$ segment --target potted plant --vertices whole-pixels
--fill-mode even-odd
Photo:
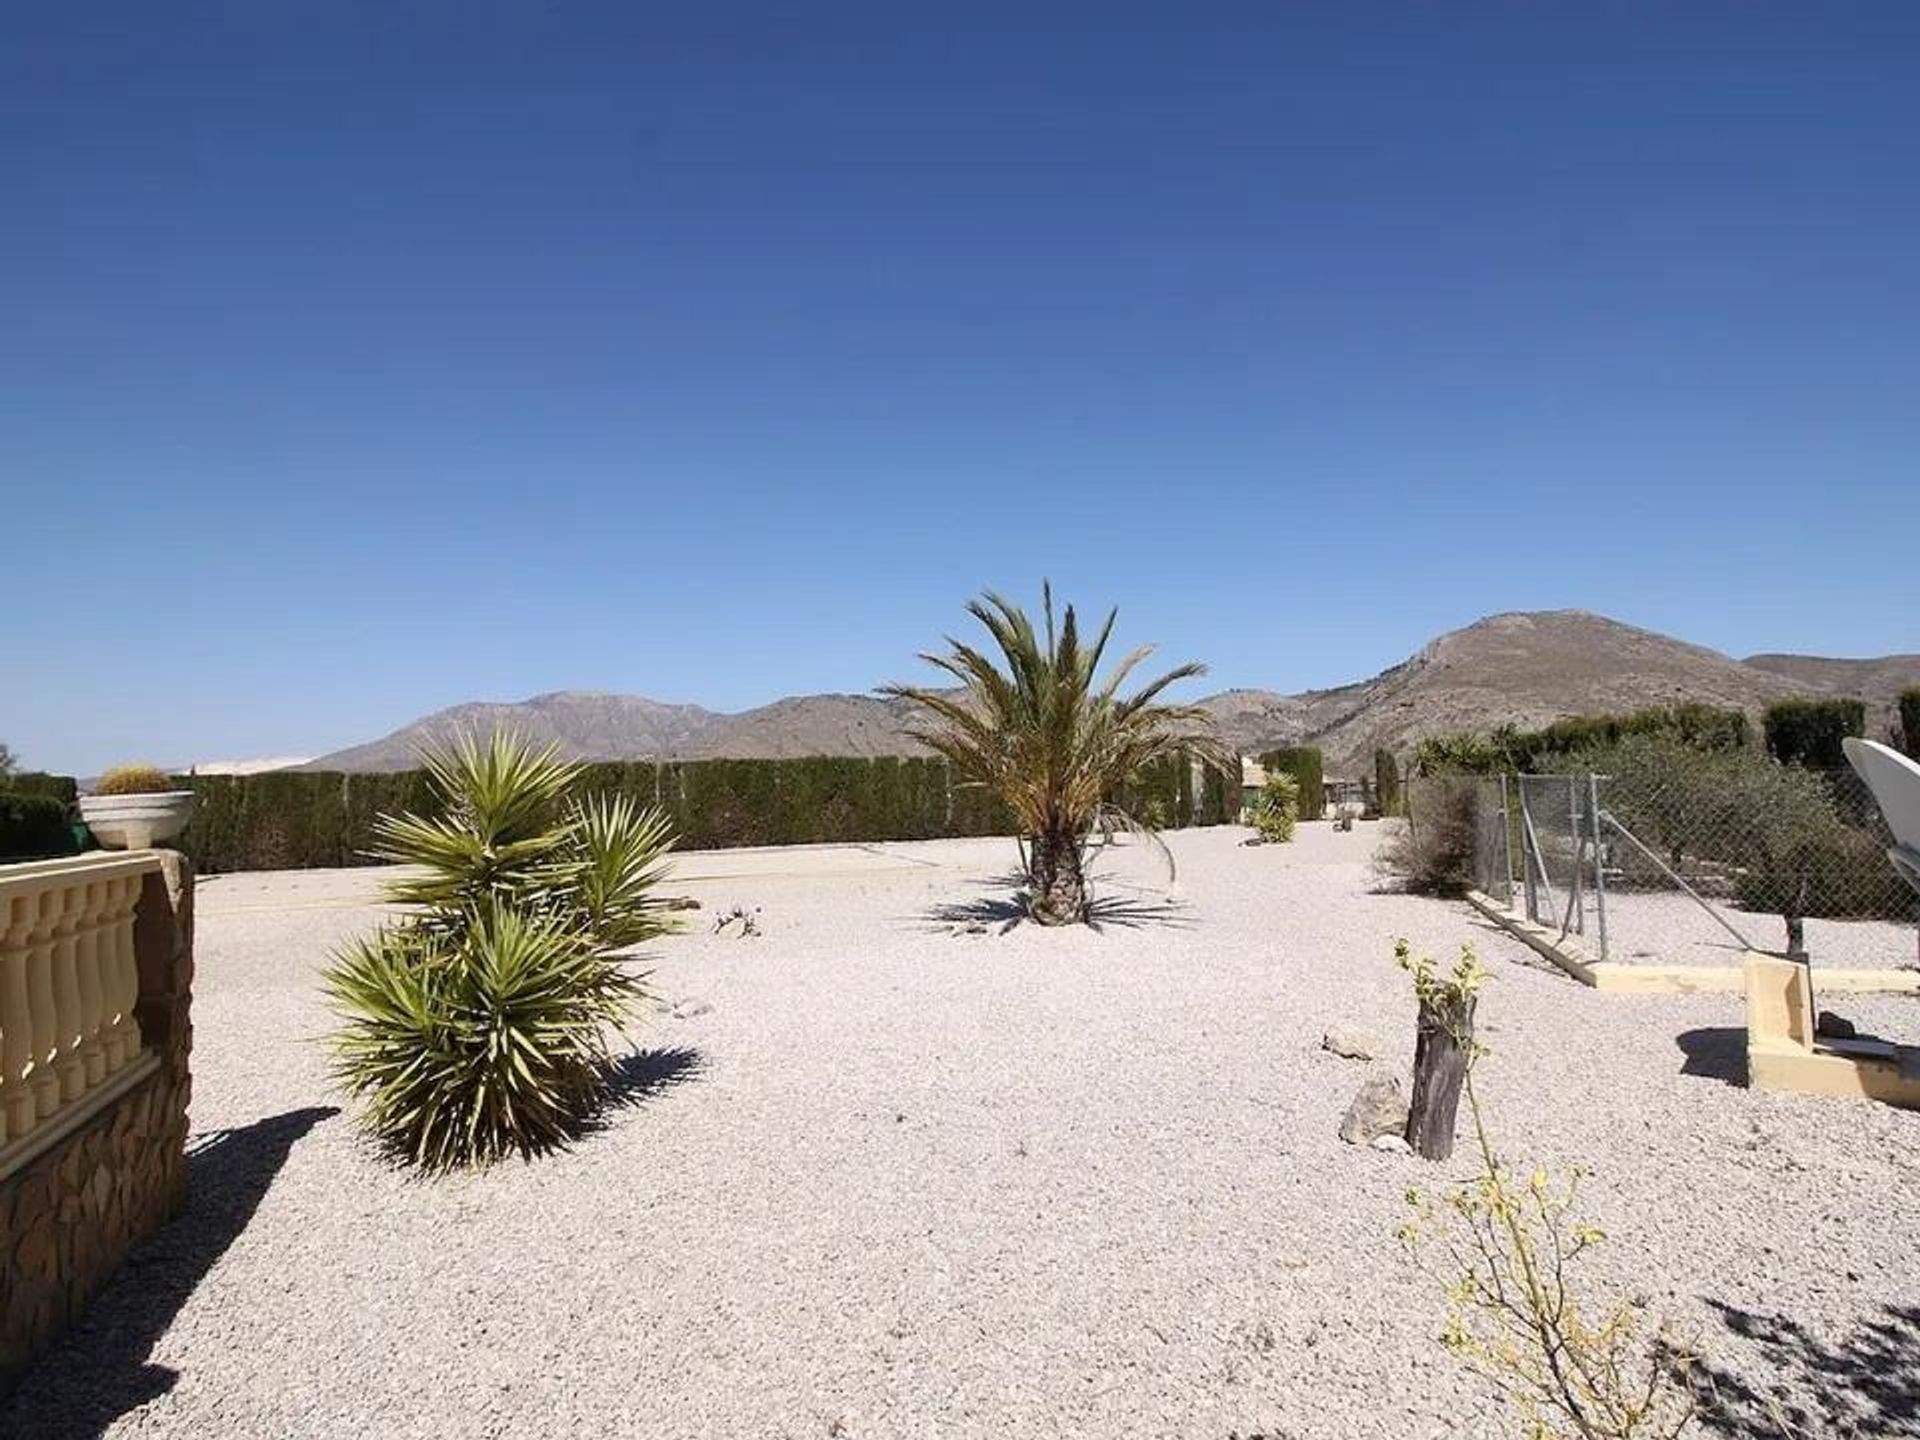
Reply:
[[[195,792],[176,788],[166,773],[151,765],[125,765],[107,770],[91,794],[79,797],[80,814],[101,845],[109,849],[146,849],[178,835],[191,816]]]

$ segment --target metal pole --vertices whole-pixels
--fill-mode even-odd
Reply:
[[[1579,809],[1577,780],[1573,774],[1568,775],[1570,829],[1575,848],[1573,859],[1572,890],[1568,911],[1572,928],[1581,935],[1585,934],[1584,921],[1585,915],[1583,873],[1582,817]],[[1563,937],[1567,927],[1563,926]]]
[[[1558,908],[1532,816],[1524,777],[1518,777],[1524,831],[1523,838],[1524,846],[1533,863],[1528,869],[1528,918],[1542,924],[1537,903],[1539,893],[1534,889],[1533,876],[1537,870],[1540,888],[1544,889],[1547,906],[1547,914],[1550,918]]]
[[[1531,827],[1529,806],[1524,778],[1515,775],[1515,788],[1519,804],[1519,840],[1521,848],[1521,877],[1523,885],[1523,908],[1528,920],[1537,920],[1537,891],[1531,841]]]
[[[1513,831],[1509,792],[1509,776],[1503,771],[1500,777],[1501,796],[1500,813],[1502,848],[1505,866],[1506,893],[1503,900],[1510,908],[1514,899],[1515,883],[1513,857]]]
[[[1609,812],[1602,818],[1638,849],[1740,943],[1744,951],[1758,949],[1725,919],[1715,907],[1708,902],[1660,858]]]
[[[1602,961],[1608,960],[1608,935],[1607,931],[1604,847],[1600,825],[1600,807],[1597,775],[1589,772],[1590,825],[1592,833],[1594,857],[1594,888],[1599,956]]]

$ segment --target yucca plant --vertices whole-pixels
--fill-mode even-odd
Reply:
[[[1148,763],[1177,754],[1189,754],[1226,773],[1237,773],[1237,761],[1216,739],[1208,715],[1196,706],[1158,703],[1171,685],[1206,673],[1198,663],[1181,664],[1122,699],[1120,688],[1153,647],[1135,649],[1098,677],[1118,612],[1110,611],[1091,644],[1083,644],[1073,606],[1066,607],[1057,627],[1050,585],[1043,587],[1043,630],[1037,629],[1023,609],[990,590],[966,607],[993,639],[1005,667],[979,649],[948,636],[948,653],[920,657],[961,683],[959,692],[902,685],[884,687],[883,693],[913,702],[930,716],[912,732],[971,781],[990,787],[1014,815],[1024,835],[1030,914],[1042,925],[1069,924],[1088,919],[1087,842],[1097,830],[1147,828],[1110,803],[1122,785]]]
[[[604,1098],[614,1036],[646,995],[644,979],[617,953],[671,929],[664,903],[655,894],[673,838],[663,817],[622,797],[567,798],[579,768],[508,733],[483,742],[470,738],[423,758],[441,813],[380,817],[376,856],[411,867],[384,887],[388,899],[412,908],[407,918],[341,950],[323,980],[343,1024],[335,1038],[336,1078],[361,1102],[363,1123],[391,1152],[428,1169],[445,1169],[545,1151],[574,1135]]]

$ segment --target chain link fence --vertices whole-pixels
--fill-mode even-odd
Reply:
[[[1477,888],[1563,937],[1576,936],[1591,958],[1621,962],[1727,964],[1745,949],[1802,955],[1826,964],[1877,967],[1920,964],[1920,899],[1900,880],[1885,856],[1892,839],[1868,789],[1851,769],[1826,771],[1776,765],[1747,753],[1666,756],[1658,764],[1607,774],[1424,777],[1407,783],[1408,833],[1387,862],[1426,889]]]

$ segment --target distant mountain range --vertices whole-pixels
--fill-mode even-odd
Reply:
[[[1585,611],[1503,613],[1438,637],[1405,661],[1364,682],[1294,695],[1258,690],[1230,690],[1202,699],[1225,740],[1246,754],[1281,745],[1312,743],[1326,750],[1329,774],[1357,774],[1369,766],[1376,746],[1403,752],[1424,735],[1509,723],[1526,728],[1578,713],[1611,712],[1686,699],[1756,711],[1791,695],[1850,695],[1869,702],[1869,734],[1885,734],[1899,688],[1920,683],[1920,654],[1856,659],[1767,654],[1741,660]],[[797,696],[734,714],[620,694],[564,691],[513,703],[471,702],[426,715],[379,739],[316,758],[301,769],[388,770],[411,767],[421,749],[455,734],[512,727],[577,759],[787,758],[810,755],[872,756],[918,752],[907,732],[914,711],[904,702],[853,693]]]

